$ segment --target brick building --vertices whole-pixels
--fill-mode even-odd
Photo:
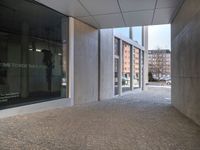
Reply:
[[[171,74],[171,52],[170,50],[166,50],[162,49],[163,50],[150,50],[148,51],[149,65],[149,72],[151,72],[153,76],[153,77],[160,78],[165,77],[169,77]]]

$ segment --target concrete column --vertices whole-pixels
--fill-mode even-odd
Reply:
[[[142,78],[141,82],[142,80],[142,85],[141,86],[143,87],[141,87],[143,91],[145,88],[145,83],[144,70],[145,70],[144,65],[144,51],[141,51],[141,74]]]
[[[74,19],[71,17],[69,17],[69,59],[68,57],[69,61],[68,60],[69,64],[68,63],[69,70],[69,77],[68,77],[69,84],[68,88],[69,86],[68,95],[69,93],[69,97],[71,100],[71,105],[74,105]]]
[[[100,32],[99,47],[100,50],[99,55],[99,66],[100,64],[99,73],[99,96],[100,100],[108,99],[113,98],[114,94],[114,83],[115,85],[114,78],[114,59],[115,61],[114,54],[114,46],[113,29],[102,29],[98,32]]]
[[[121,39],[120,41],[120,50],[119,63],[119,76],[118,74],[119,80],[119,89],[118,87],[119,93],[118,91],[120,97],[122,94],[122,58],[123,48],[123,44]]]
[[[130,66],[130,73],[131,71],[130,81],[131,85],[130,83],[131,90],[134,90],[133,84],[134,82],[134,53],[133,55],[134,50],[134,46],[131,46],[130,57],[131,55]]]
[[[133,29],[132,28],[134,27],[130,27],[129,30],[130,35],[130,39],[134,40],[133,39]]]
[[[144,88],[143,86],[144,90],[147,90],[147,86],[149,78],[148,80],[148,69],[149,71],[148,66],[148,26],[144,26],[146,27],[143,27],[143,39],[144,53],[144,74],[143,72],[144,76]]]
[[[98,59],[99,50],[98,45],[99,47],[98,40],[98,30],[78,20],[74,19],[74,94],[74,104],[80,105],[81,104],[96,101],[98,101],[98,77],[98,73],[98,69],[99,57]]]
[[[142,90],[142,79],[143,81],[142,77],[143,79],[142,74],[142,50],[139,50],[139,86]]]

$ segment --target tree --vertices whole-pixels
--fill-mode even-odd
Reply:
[[[165,60],[164,55],[164,51],[160,50],[160,49],[159,47],[157,51],[156,49],[153,53],[153,58],[152,56],[153,61],[151,61],[151,63],[149,65],[151,69],[150,71],[155,75],[158,80],[160,80],[161,77],[164,73],[163,69],[164,67],[164,58]]]

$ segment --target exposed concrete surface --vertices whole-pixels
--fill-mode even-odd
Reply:
[[[170,89],[164,88],[150,88],[150,91],[140,92],[139,91],[131,95],[121,97],[110,100],[109,101],[95,102],[65,109],[59,109],[38,113],[4,119],[0,119],[0,149],[3,150],[11,149],[18,150],[29,149],[74,150],[199,150],[200,144],[200,127],[180,113],[170,105]]]
[[[75,20],[74,25],[74,104],[81,104],[93,101],[97,101],[98,99],[98,30],[95,29],[90,26],[83,23],[77,20]]]
[[[144,26],[146,27],[143,27],[143,38],[144,52],[144,76],[143,89],[145,90],[149,89],[146,87],[148,87],[147,85],[149,81],[148,72],[149,74],[148,64],[149,66],[148,62],[149,64],[148,57],[148,50],[149,46],[148,39],[149,36],[147,35],[149,34],[148,31],[148,26]]]
[[[180,11],[174,20],[172,24],[172,104],[179,110],[200,125],[200,94],[199,90],[200,84],[200,44],[199,40],[200,34],[200,0],[186,0],[182,7]]]
[[[114,55],[113,48],[114,50],[113,43],[113,29],[103,29],[101,30],[100,31],[100,100],[106,99],[113,98],[114,94]]]

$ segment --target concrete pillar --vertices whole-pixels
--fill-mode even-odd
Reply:
[[[69,63],[68,65],[69,69],[68,67],[69,71],[69,76],[68,78],[69,84],[68,88],[69,86],[68,94],[70,95],[68,95],[71,100],[71,105],[74,105],[74,18],[70,17],[69,18],[69,55],[68,59],[69,59],[68,63]]]
[[[131,75],[130,77],[130,81],[131,85],[130,83],[131,90],[134,90],[133,83],[134,85],[134,46],[131,46],[130,57],[131,57],[130,64],[131,65],[130,68]]]
[[[98,83],[99,75],[98,77],[99,71],[98,66],[99,60],[99,55],[98,57],[99,51],[98,45],[99,47],[98,40],[99,36],[98,33],[98,29],[92,27],[78,20],[74,19],[74,93],[75,91],[74,98],[74,104],[77,105],[94,101],[98,101],[98,87],[99,89]]]
[[[148,66],[148,26],[144,26],[143,29],[143,39],[144,53],[144,88],[143,86],[144,90],[147,90],[148,88],[147,89],[148,79],[149,81],[148,76],[148,69],[149,71]]]
[[[114,83],[115,85],[114,78],[115,74],[114,73],[114,59],[115,61],[114,54],[114,46],[113,29],[101,29],[100,32],[100,40],[99,44],[100,48],[99,57],[99,66],[100,64],[99,73],[99,99],[101,100],[113,98],[114,94]]]
[[[121,39],[120,41],[120,50],[119,63],[119,76],[118,74],[119,80],[119,89],[118,87],[119,93],[118,91],[120,97],[122,94],[122,59],[123,55],[122,57],[123,49],[123,43]]]
[[[142,73],[143,75],[142,70],[142,50],[139,50],[139,86],[142,90],[143,89],[142,85],[143,77]]]

